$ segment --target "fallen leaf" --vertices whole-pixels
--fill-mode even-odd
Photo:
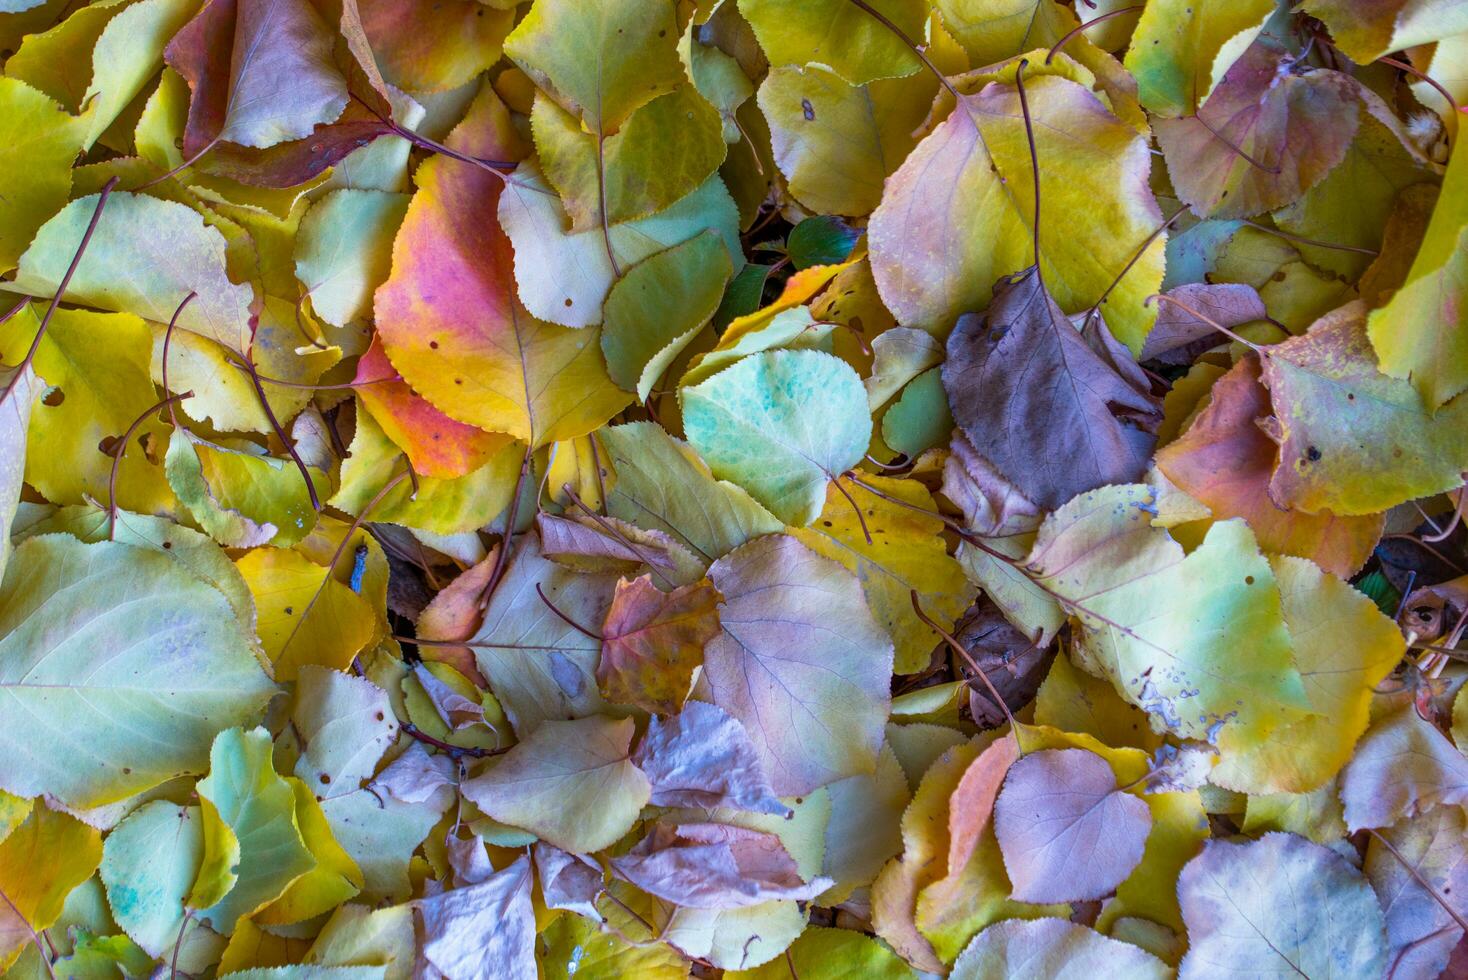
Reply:
[[[1438,730],[1418,714],[1409,704],[1379,718],[1366,733],[1342,776],[1340,796],[1345,806],[1345,819],[1350,830],[1387,827],[1442,804],[1461,804],[1468,800],[1468,759]]]
[[[649,780],[629,759],[633,721],[596,717],[567,721],[547,721],[482,774],[462,784],[464,795],[495,819],[529,830],[549,843],[573,853],[586,853],[608,847],[629,830],[651,794]]]
[[[1338,517],[1326,510],[1314,514],[1280,508],[1268,494],[1280,448],[1258,424],[1274,412],[1269,392],[1262,384],[1259,359],[1247,356],[1213,384],[1208,405],[1196,414],[1184,434],[1156,453],[1157,466],[1174,484],[1207,506],[1216,520],[1243,518],[1266,550],[1307,558],[1335,575],[1350,576],[1366,562],[1384,530],[1382,516]]]
[[[718,610],[723,632],[705,647],[705,671],[715,704],[745,725],[777,794],[798,796],[838,779],[873,770],[890,701],[885,678],[891,674],[892,645],[874,622],[855,581],[847,571],[786,535],[769,535],[733,551],[714,564],[708,575],[725,600]]]
[[[347,105],[347,85],[332,59],[330,30],[313,5],[302,0],[212,0],[171,41],[165,54],[170,65],[189,82],[192,95],[182,151],[191,158],[218,141],[260,148],[309,136],[316,125],[335,121]]]
[[[1080,749],[1034,752],[1011,764],[995,806],[995,830],[1017,900],[1044,903],[1089,901],[1104,897],[1129,875],[1140,859],[1152,819],[1144,802],[1118,788],[1113,772],[1100,757]]]
[[[826,484],[860,461],[871,433],[864,389],[854,371],[834,357],[813,351],[776,351],[749,356],[698,385],[679,391],[689,443],[703,455],[715,476],[740,484],[779,518],[799,527],[810,523],[821,512]]]
[[[1191,115],[1156,121],[1157,136],[1180,197],[1202,217],[1240,218],[1293,203],[1342,161],[1360,122],[1354,84],[1348,75],[1326,69],[1308,70],[1296,65],[1294,56],[1277,42],[1260,38],[1233,63],[1219,83]]]
[[[649,574],[633,580],[619,579],[602,628],[602,647],[596,670],[597,684],[608,701],[630,705],[661,714],[674,714],[683,706],[697,669],[702,666],[704,648],[720,631],[717,607],[721,596],[706,580],[665,593],[655,587]]]
[[[1278,504],[1316,514],[1326,508],[1341,516],[1373,514],[1410,499],[1457,488],[1468,465],[1468,443],[1460,416],[1468,410],[1468,401],[1455,402],[1433,415],[1410,384],[1380,373],[1366,331],[1366,311],[1361,303],[1351,303],[1319,319],[1306,334],[1272,347],[1263,362],[1263,380],[1270,392],[1279,426],[1279,461],[1270,485],[1270,495]],[[1363,443],[1358,435],[1369,428],[1377,437]]]
[[[741,725],[717,706],[699,701],[690,701],[677,713],[665,718],[655,715],[631,759],[647,777],[651,785],[650,804],[665,807],[727,808],[788,816],[793,812],[775,796],[750,739]]]
[[[683,907],[717,909],[740,908],[775,900],[810,900],[831,884],[830,879],[818,877],[807,883],[799,876],[795,863],[775,835],[712,823],[672,825],[658,822],[649,835],[621,857],[611,859],[614,868],[628,880],[649,893]]]
[[[873,272],[883,300],[901,323],[942,334],[963,314],[988,307],[996,280],[1034,262],[1033,172],[1019,100],[1012,86],[995,82],[969,96],[920,143],[889,180],[868,228]],[[1107,217],[1042,239],[1038,252],[1044,281],[1061,309],[1077,313],[1109,294],[1102,310],[1111,329],[1129,347],[1138,351],[1155,315],[1141,304],[1161,283],[1163,242],[1156,238],[1123,276],[1123,269],[1164,220],[1146,184],[1150,161],[1139,135],[1114,117],[1092,92],[1062,77],[1031,77],[1025,84],[1040,162],[1041,192],[1047,209],[1077,208]]]
[[[535,923],[531,900],[530,859],[522,855],[512,864],[479,884],[448,890],[436,896],[414,901],[423,927],[423,957],[445,976],[485,979],[493,977],[509,980],[534,980],[534,948]]]
[[[260,667],[223,594],[162,554],[118,543],[85,544],[60,534],[29,539],[16,548],[0,596],[0,690],[12,708],[0,723],[0,740],[10,761],[0,779],[0,788],[23,795],[51,794],[69,806],[88,807],[118,801],[183,773],[203,771],[215,732],[257,719],[275,690]]]
[[[1288,970],[1307,974],[1339,972],[1372,977],[1385,969],[1387,945],[1382,913],[1366,880],[1341,855],[1292,834],[1271,833],[1251,842],[1209,841],[1181,873],[1178,885],[1190,946],[1179,968],[1179,978],[1212,976],[1219,970],[1247,970],[1255,974]]]
[[[985,315],[963,317],[949,338],[942,376],[956,420],[974,447],[1027,497],[1045,509],[1053,509],[1079,493],[1108,484],[1134,482],[1145,470],[1160,409],[1134,365],[1121,373],[1074,328],[1047,291],[1038,270],[1032,268],[997,286],[994,301]]]
[[[1158,980],[1173,974],[1167,965],[1146,951],[1100,934],[1082,925],[1055,918],[1042,918],[1032,921],[1008,920],[989,927],[975,937],[956,962],[950,976],[958,980],[977,980],[1000,971],[1004,976],[1061,978],[1075,980],[1102,975],[1120,975]]]

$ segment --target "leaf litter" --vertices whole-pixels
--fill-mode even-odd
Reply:
[[[9,980],[115,977],[365,980],[610,977],[1454,977],[1468,969],[1468,528],[1468,151],[1461,151],[1468,2],[1024,0],[320,0],[8,0],[0,5],[0,576],[0,973]]]

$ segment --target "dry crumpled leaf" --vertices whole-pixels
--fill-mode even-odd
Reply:
[[[521,855],[513,864],[479,883],[449,890],[414,903],[423,926],[423,957],[446,977],[528,979],[536,977],[534,951],[535,922],[531,901],[530,857]]]
[[[669,718],[654,716],[632,759],[652,784],[650,803],[659,806],[711,809],[722,807],[788,816],[793,812],[774,795],[753,746],[742,726],[717,706],[693,700]]]
[[[712,822],[675,825],[656,823],[650,834],[624,856],[611,859],[618,872],[647,892],[684,907],[716,909],[742,908],[776,900],[809,900],[833,884],[829,878],[817,877],[808,882],[801,879],[796,865],[776,835]]]

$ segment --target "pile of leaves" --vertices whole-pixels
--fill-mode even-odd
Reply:
[[[1420,0],[574,0],[0,0],[0,971],[8,978],[612,978],[1468,976],[1468,530],[1468,149],[1468,1]]]

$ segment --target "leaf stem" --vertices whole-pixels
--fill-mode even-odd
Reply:
[[[1237,155],[1256,168],[1272,175],[1277,175],[1281,173],[1281,169],[1277,167],[1270,167],[1259,161],[1223,135],[1206,121],[1201,115],[1201,106],[1194,113],[1193,118],[1201,125],[1216,139]]]
[[[506,510],[505,525],[500,545],[490,577],[480,594],[477,604],[481,611],[487,608],[490,599],[499,583],[507,565],[514,538],[522,489],[531,465],[533,450],[532,444],[527,443],[521,467],[512,491],[511,499]]]
[[[118,509],[116,495],[117,481],[121,463],[133,436],[149,416],[165,407],[172,408],[175,403],[195,396],[191,390],[175,395],[170,395],[152,405],[135,419],[115,446],[111,454],[113,458],[109,474],[108,533],[108,541],[114,540],[114,535]]]
[[[929,617],[921,606],[917,589],[910,589],[910,600],[914,610],[919,619],[940,635],[945,643],[966,662],[970,669],[982,682],[1010,724],[1010,733],[1015,743],[1017,755],[1023,757],[1024,750],[1018,734],[1019,728],[1009,706],[987,675],[964,646],[950,633]]]
[[[292,441],[286,434],[276,416],[265,394],[261,378],[253,362],[252,352],[248,352],[243,358],[245,369],[250,378],[263,411],[270,426],[292,460],[301,475],[314,511],[320,513],[323,508],[313,480],[304,461],[300,456]]]
[[[156,185],[175,176],[196,163],[221,141],[217,137],[208,143],[196,153],[178,165],[159,176],[149,180],[133,189],[133,191],[141,191]]]
[[[565,623],[584,635],[599,642],[606,642],[604,637],[582,626],[561,610],[546,596],[539,582],[535,582],[535,591],[546,607]]]
[[[1082,326],[1088,324],[1093,316],[1097,315],[1111,293],[1131,270],[1155,240],[1162,234],[1188,209],[1188,205],[1181,205],[1168,219],[1148,236],[1119,273],[1097,300],[1087,311]]]
[[[4,403],[14,389],[22,374],[32,363],[51,320],[84,254],[97,227],[104,208],[113,190],[119,182],[119,178],[113,177],[106,182],[99,193],[97,203],[90,221],[49,305],[27,352],[15,369],[15,374],[0,395],[0,404]]]
[[[417,740],[442,751],[456,761],[463,757],[484,758],[501,755],[510,750],[506,748],[493,750],[476,747],[465,747],[457,746],[427,734],[410,722],[400,722],[400,728],[404,733]]]
[[[184,917],[181,922],[179,930],[170,960],[170,980],[177,980],[177,965],[183,939],[187,929],[193,920],[195,910],[191,908],[186,908]]]
[[[1143,10],[1143,5],[1138,4],[1117,9],[1098,16],[1080,24],[1065,35],[1051,48],[1045,60],[1046,65],[1050,64],[1057,53],[1078,34],[1095,25],[1124,14]]]
[[[1200,321],[1207,324],[1230,339],[1243,345],[1265,357],[1270,356],[1269,352],[1263,347],[1245,338],[1184,302],[1164,293],[1158,293],[1148,297],[1143,305],[1150,305],[1153,300],[1165,301],[1180,308]]]
[[[865,0],[847,0],[852,4],[865,12],[901,40],[934,75],[941,85],[949,91],[958,103],[962,104],[962,97],[959,91],[953,84],[937,67],[930,59],[922,48],[918,45],[899,27],[882,13],[873,7]]]
[[[841,477],[838,475],[833,478],[833,483],[836,488],[845,498],[855,513],[866,542],[869,546],[874,543],[861,509],[850,493],[841,484]]]
[[[37,949],[40,958],[51,980],[57,980],[51,961],[38,933],[2,888],[0,888],[0,897],[11,910],[15,917],[30,935]]]
[[[1464,931],[1468,933],[1468,920],[1449,904],[1437,889],[1406,858],[1397,847],[1375,829],[1367,828],[1367,832],[1387,849],[1402,865],[1408,872],[1431,896]]]
[[[562,485],[562,492],[584,513],[606,533],[620,542],[640,558],[653,574],[657,574],[669,588],[676,586],[654,562],[649,559],[639,544],[631,540],[618,528],[586,504],[568,483]]]
[[[1425,543],[1437,543],[1445,540],[1451,536],[1463,519],[1465,505],[1468,501],[1468,485],[1460,487],[1451,520],[1445,528],[1437,533],[1430,535],[1423,535],[1420,540]],[[1468,481],[1468,474],[1464,474],[1464,479]]]
[[[1036,275],[1043,291],[1044,287],[1043,274],[1041,268],[1040,222],[1041,216],[1041,182],[1034,130],[1023,80],[1024,73],[1029,64],[1028,59],[1023,58],[1018,62],[1015,81],[1021,106],[1032,167],[1034,202],[1032,225],[1034,260]]]
[[[409,477],[406,469],[384,484],[358,515],[354,517],[329,561],[321,584],[315,591],[280,649],[279,659],[292,642],[332,578],[335,569],[353,535],[366,521],[368,514],[394,489]]]
[[[1271,234],[1289,241],[1333,250],[1346,251],[1372,256],[1380,255],[1377,250],[1367,248],[1320,241],[1293,234],[1274,227],[1260,224],[1248,219],[1240,219],[1242,224],[1268,234]]]
[[[1447,101],[1453,112],[1462,112],[1461,108],[1453,96],[1443,85],[1426,73],[1403,61],[1389,57],[1380,57],[1376,61],[1394,67],[1419,79],[1433,88]]]
[[[171,340],[179,318],[184,309],[197,295],[195,291],[190,291],[179,304],[170,320],[165,332],[161,358],[161,382],[164,395],[170,393],[168,369]],[[175,408],[175,403],[169,402],[170,419],[174,428],[179,428]]]

